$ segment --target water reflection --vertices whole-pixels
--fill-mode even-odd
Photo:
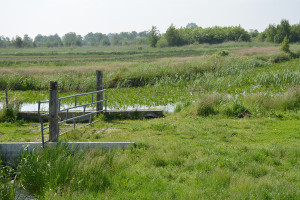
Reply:
[[[171,113],[175,111],[174,110],[176,106],[176,104],[169,104],[165,105],[153,106],[141,105],[137,104],[133,106],[124,106],[123,108],[119,108],[109,107],[106,109],[111,110],[148,110],[153,109],[162,110],[165,112]],[[21,113],[22,112],[29,111],[38,111],[38,103],[23,103],[20,108]],[[41,110],[44,111],[48,111],[49,107],[50,106],[46,103],[42,104],[41,105]],[[67,104],[64,104],[60,106],[62,110],[74,105]],[[89,106],[91,107],[86,107],[86,110],[95,110],[95,107]],[[72,110],[79,111],[83,111],[83,107],[79,107],[81,108],[72,109]],[[1,109],[4,105],[3,102],[0,102],[0,107]]]

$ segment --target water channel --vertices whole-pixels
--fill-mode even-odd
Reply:
[[[162,110],[167,113],[171,113],[174,112],[176,105],[177,104],[171,104],[154,106],[150,106],[135,104],[137,105],[131,106],[124,106],[123,108],[119,109],[118,109],[111,107],[108,106],[107,109],[110,110],[154,110]],[[24,103],[20,105],[20,110],[21,112],[34,111],[38,111],[38,103]],[[49,107],[50,106],[46,103],[42,104],[41,105],[41,110],[44,111],[48,111]],[[61,107],[61,109],[65,109],[74,105],[70,104],[62,104]],[[74,109],[71,110],[78,111],[82,111],[83,109],[83,107]],[[95,110],[95,108],[93,107],[86,107],[86,110]],[[0,102],[0,108],[2,108],[5,104],[2,102]]]

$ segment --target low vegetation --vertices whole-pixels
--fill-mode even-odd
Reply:
[[[274,117],[268,118],[254,117],[241,119],[213,116],[205,117],[194,115],[187,115],[183,112],[160,119],[150,120],[119,121],[97,123],[88,128],[77,130],[65,136],[61,140],[76,141],[133,141],[137,143],[137,147],[123,151],[121,150],[105,151],[97,149],[74,152],[63,146],[31,154],[25,153],[15,173],[20,174],[18,179],[23,188],[41,199],[112,199],[142,198],[151,199],[155,198],[166,199],[208,199],[212,198],[225,199],[243,199],[247,198],[266,199],[296,199],[300,198],[299,189],[299,160],[300,156],[299,147],[299,112],[296,119],[290,115],[280,118]]]
[[[14,199],[18,190],[25,190],[39,199],[300,199],[300,172],[300,142],[300,120],[300,60],[287,52],[281,52],[278,45],[267,43],[252,43],[229,43],[217,45],[197,45],[168,48],[161,50],[146,47],[140,50],[120,49],[116,52],[105,52],[97,50],[88,55],[88,48],[76,49],[56,49],[53,56],[48,48],[38,54],[36,50],[20,49],[18,54],[0,49],[0,63],[1,67],[0,88],[9,87],[9,99],[18,99],[18,104],[48,99],[48,80],[58,80],[60,89],[60,97],[79,92],[95,90],[95,69],[104,69],[104,84],[108,91],[109,106],[115,108],[125,108],[141,105],[147,106],[172,105],[175,113],[165,113],[165,118],[145,120],[113,120],[100,116],[99,122],[85,128],[77,129],[61,137],[59,141],[99,141],[103,142],[124,141],[136,142],[136,146],[125,150],[86,149],[82,151],[71,151],[65,145],[33,152],[24,151],[20,162],[10,168],[4,161],[0,163],[0,199]],[[1,111],[0,120],[0,142],[41,141],[39,124],[14,119],[15,113],[10,111],[10,107]],[[299,44],[290,44],[289,49],[296,54],[299,50]],[[89,97],[78,98],[78,103],[87,102]],[[4,100],[3,91],[0,95],[0,100]],[[11,111],[17,110],[15,105]]]

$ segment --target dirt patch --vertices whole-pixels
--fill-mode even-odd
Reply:
[[[250,48],[235,50],[232,51],[233,54],[242,55],[251,55],[265,53],[272,53],[277,52],[279,51],[279,47],[264,47],[260,48]]]

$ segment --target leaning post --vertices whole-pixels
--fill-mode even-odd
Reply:
[[[58,139],[59,132],[58,115],[58,86],[57,82],[51,81],[50,81],[49,100],[49,141],[52,142],[56,142]]]
[[[96,70],[96,77],[97,91],[102,90],[103,90],[103,72],[98,70]],[[103,110],[103,92],[99,92],[101,93],[97,93],[97,101],[102,101],[97,103],[96,111],[100,111]]]
[[[5,105],[8,110],[8,94],[7,89],[5,89],[5,93],[6,105]]]

